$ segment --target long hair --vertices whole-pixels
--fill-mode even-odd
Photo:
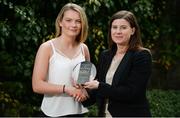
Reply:
[[[135,28],[135,31],[133,35],[131,35],[129,43],[129,47],[128,50],[138,50],[143,47],[141,39],[140,29],[138,24],[137,21],[137,20],[133,13],[129,11],[121,10],[123,11],[119,11],[114,14],[111,18],[109,22],[108,33],[108,39],[109,47],[110,49],[114,47],[116,47],[116,45],[113,41],[111,36],[111,32],[112,22],[117,19],[124,19],[128,22],[129,22],[131,28]]]
[[[69,10],[73,10],[79,13],[81,21],[81,28],[82,26],[80,34],[77,36],[76,41],[79,42],[84,42],[86,40],[88,33],[88,22],[87,17],[83,8],[76,4],[72,3],[67,3],[61,10],[58,15],[56,19],[55,25],[56,31],[55,37],[59,37],[61,34],[61,28],[59,24],[60,21],[62,21],[64,14],[64,12]]]

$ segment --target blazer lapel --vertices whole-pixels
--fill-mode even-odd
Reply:
[[[129,68],[125,68],[130,66],[129,65],[131,62],[132,57],[133,53],[132,51],[128,51],[124,56],[117,69],[115,73],[113,78],[112,85],[116,85],[115,86],[118,84],[119,80],[120,80],[127,75],[123,75],[125,74],[124,71]]]
[[[110,56],[107,56],[106,60],[107,58],[105,65],[105,72],[106,74],[104,76],[105,79],[106,77],[106,75],[108,70],[111,64],[112,60],[114,56],[114,52],[109,52],[110,54]],[[104,83],[106,80],[104,79]]]

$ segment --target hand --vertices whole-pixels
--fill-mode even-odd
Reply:
[[[68,94],[68,95],[73,97],[76,92],[77,89],[75,87],[69,86],[65,86],[65,88],[64,89],[66,94]]]
[[[97,80],[93,80],[88,82],[87,81],[84,85],[84,88],[95,89],[97,89],[99,85],[99,82]]]
[[[85,89],[83,88],[67,87],[66,86],[65,91],[69,96],[70,96],[74,97],[76,101],[81,102],[85,100],[89,97]]]
[[[72,85],[77,89],[83,89],[84,88],[83,85],[79,84],[74,84],[76,85]]]
[[[74,95],[73,97],[74,97],[76,101],[81,102],[85,101],[88,97],[89,99],[89,96],[85,88],[82,88],[78,90],[81,90],[81,92]]]

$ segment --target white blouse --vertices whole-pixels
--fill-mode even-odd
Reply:
[[[49,62],[49,66],[47,78],[47,82],[50,83],[54,84],[61,85],[73,86],[72,83],[71,77],[74,66],[83,61],[85,61],[85,58],[83,54],[83,49],[81,45],[81,47],[82,53],[81,53],[75,57],[76,58],[71,59],[67,57],[57,50],[56,50],[52,41],[50,41],[51,47],[52,45],[53,54],[50,59]],[[41,105],[41,109],[44,113],[45,115],[53,117],[68,115],[73,114],[82,114],[89,111],[88,110],[88,109],[83,107],[83,105],[79,102],[77,102],[74,98],[62,93],[62,94],[53,95],[45,94]]]

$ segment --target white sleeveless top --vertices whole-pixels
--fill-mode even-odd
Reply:
[[[85,61],[85,58],[83,54],[83,48],[81,43],[81,53],[75,57],[76,58],[71,59],[60,53],[56,50],[51,40],[50,43],[52,47],[53,53],[49,61],[49,66],[47,78],[47,82],[55,84],[60,85],[72,86],[72,83],[71,78],[73,67],[77,64],[83,61]],[[83,107],[83,105],[79,102],[77,102],[74,98],[62,93],[63,94],[51,95],[45,94],[41,105],[41,109],[44,113],[45,115],[53,117],[68,115],[73,114],[82,114],[89,111],[88,110],[88,109]]]

